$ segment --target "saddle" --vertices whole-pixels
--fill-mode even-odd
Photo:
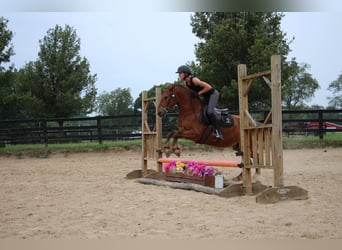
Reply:
[[[219,116],[219,123],[220,127],[232,127],[234,124],[234,120],[232,116],[229,112],[229,109],[227,108],[221,109],[215,108],[215,111],[218,118]],[[209,125],[211,124],[210,119],[207,114],[207,105],[204,105],[201,112],[201,122],[205,123],[205,124]]]

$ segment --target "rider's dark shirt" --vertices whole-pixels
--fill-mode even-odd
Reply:
[[[193,90],[197,92],[197,93],[203,89],[203,87],[195,85],[194,85],[192,81],[194,77],[191,77],[190,84],[188,87]],[[214,88],[211,89],[211,90],[203,94],[204,97],[207,98],[214,92]]]

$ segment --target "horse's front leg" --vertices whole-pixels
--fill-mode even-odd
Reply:
[[[167,134],[165,143],[163,147],[163,150],[167,158],[168,157],[171,155],[172,151],[170,149],[170,139],[173,138],[175,133],[177,133],[177,131],[173,131],[171,132],[170,132]]]
[[[175,155],[176,154],[179,158],[181,154],[181,150],[178,144],[178,138],[182,137],[181,136],[181,133],[179,131],[175,131],[174,135],[173,136],[172,151]]]

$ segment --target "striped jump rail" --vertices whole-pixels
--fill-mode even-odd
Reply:
[[[186,164],[190,162],[195,162],[202,165],[215,167],[237,167],[241,168],[243,167],[243,163],[235,161],[219,160],[191,160],[175,158],[159,158],[158,161],[160,163],[170,163],[176,161],[176,162],[179,161]]]

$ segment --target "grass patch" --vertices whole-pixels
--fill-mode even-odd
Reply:
[[[284,149],[291,149],[310,148],[314,148],[335,147],[342,147],[342,133],[338,132],[327,132],[322,140],[317,136],[310,135],[308,136],[298,136],[283,137],[283,145]]]
[[[141,149],[141,139],[136,140],[114,141],[106,141],[101,144],[97,142],[66,143],[64,144],[49,144],[47,148],[43,145],[32,144],[22,145],[5,145],[5,147],[0,147],[0,155],[14,155],[19,159],[23,158],[24,152],[30,152],[31,157],[43,158],[47,158],[50,152],[54,151],[69,152],[105,151],[109,149],[118,148],[127,150],[134,149]],[[309,135],[311,136],[297,136],[283,137],[283,145],[284,149],[316,148],[331,147],[342,147],[342,133],[334,132],[327,132],[322,140],[317,136]],[[189,140],[180,139],[178,142],[181,147],[187,149],[200,149],[208,151],[214,150],[213,147],[205,145],[201,145]],[[163,143],[166,141],[163,138]]]
[[[114,141],[104,142],[100,144],[97,142],[86,142],[76,143],[54,144],[50,144],[46,147],[40,143],[40,145],[36,144],[12,145],[7,145],[4,147],[0,148],[0,155],[14,154],[21,157],[16,158],[22,158],[23,152],[30,152],[30,155],[34,157],[46,158],[50,151],[73,152],[99,151],[105,151],[111,148],[131,149],[141,147],[141,140],[131,140],[129,141]]]

